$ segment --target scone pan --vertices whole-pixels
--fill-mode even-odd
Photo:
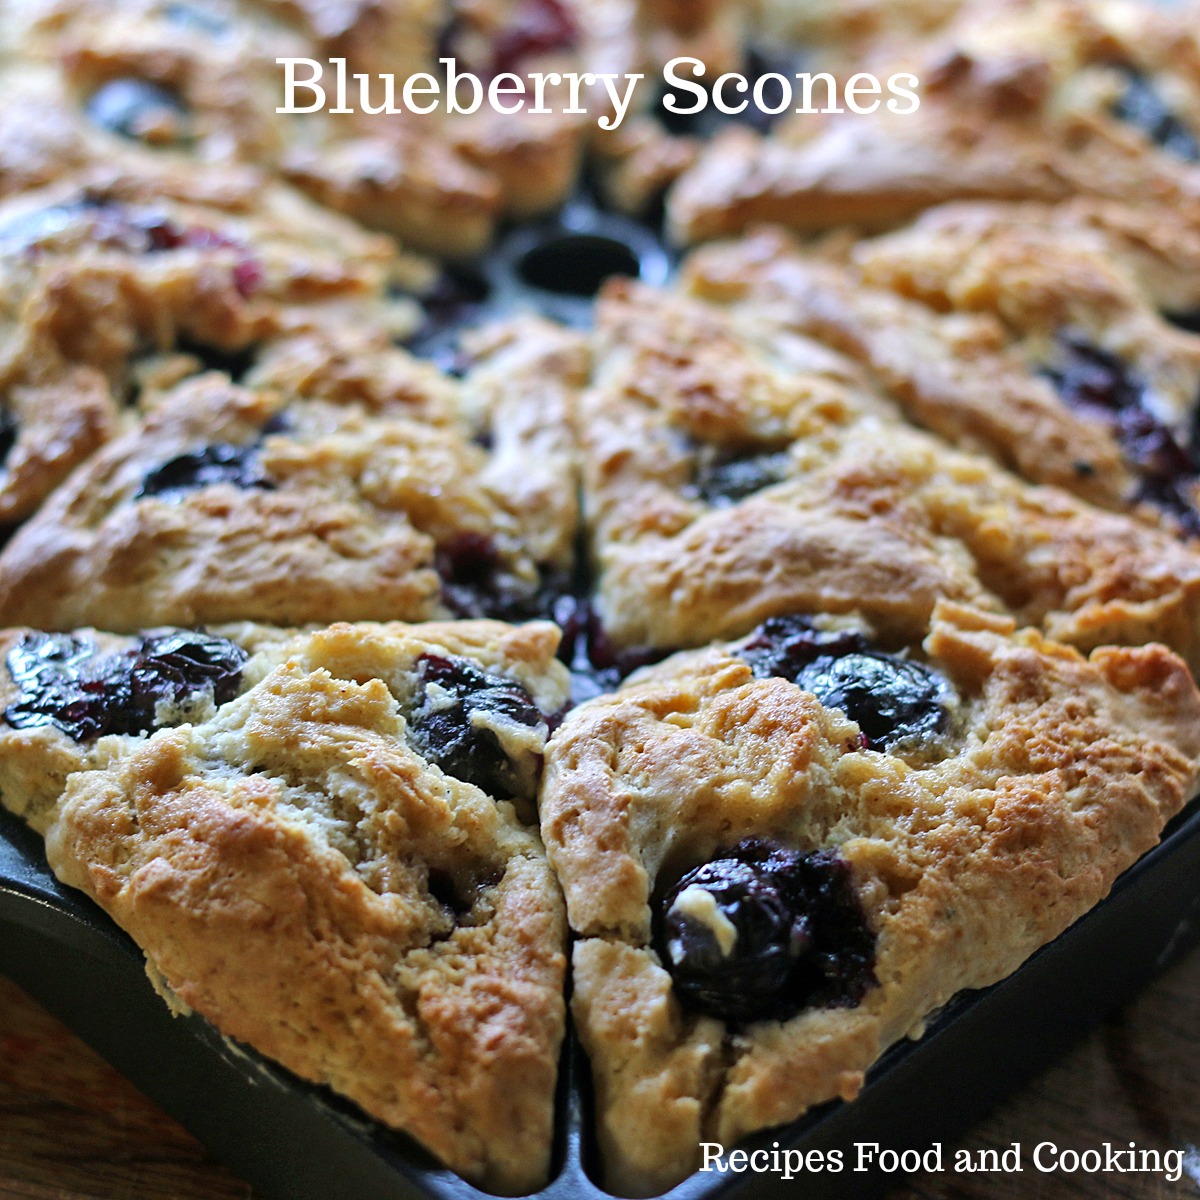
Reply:
[[[54,1013],[240,1174],[267,1200],[482,1200],[483,1193],[435,1165],[414,1143],[377,1127],[324,1089],[310,1086],[223,1038],[197,1016],[173,1017],[151,986],[140,950],[94,904],[58,883],[46,865],[39,840],[14,818],[0,811],[0,969]],[[1126,1000],[1200,934],[1200,805],[1197,799],[1169,828],[1161,843],[1118,880],[1111,896],[1000,984],[959,997],[931,1022],[923,1039],[895,1047],[876,1065],[856,1102],[825,1106],[791,1126],[757,1136],[753,1146],[850,1151],[860,1140],[899,1150],[953,1138],[1087,1029]],[[593,1181],[598,1157],[590,1131],[587,1066],[575,1040],[568,1037],[560,1086],[554,1167],[544,1200],[601,1200],[607,1193]],[[809,1200],[880,1195],[899,1180],[894,1176],[812,1174],[787,1182],[773,1175],[696,1174],[667,1194],[675,1200],[803,1195]]]

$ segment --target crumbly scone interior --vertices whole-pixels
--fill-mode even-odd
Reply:
[[[575,709],[549,745],[542,828],[576,929],[574,1012],[593,1065],[608,1184],[620,1194],[655,1195],[695,1169],[700,1139],[730,1145],[751,1130],[782,1123],[828,1098],[853,1096],[876,1056],[960,990],[994,983],[1093,905],[1193,793],[1200,698],[1184,666],[1161,647],[1098,650],[1089,659],[982,612],[942,603],[925,644],[926,660],[951,679],[960,697],[953,730],[933,754],[901,755],[857,749],[855,725],[783,678],[757,679],[739,654],[723,647],[682,654],[637,675],[616,694]],[[875,979],[859,1006],[806,1009],[790,1019],[737,1025],[688,1009],[659,957],[652,914],[672,880],[719,849],[752,834],[804,850],[833,850],[847,864],[876,943]]]

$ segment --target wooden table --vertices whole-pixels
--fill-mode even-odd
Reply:
[[[1154,1200],[1200,1195],[1200,1113],[1200,953],[1197,949],[1148,988],[1139,999],[1021,1093],[1011,1099],[959,1143],[974,1150],[1023,1142],[1027,1154],[1041,1140],[1082,1149],[1108,1142],[1190,1150],[1189,1173],[1173,1184],[1151,1175],[1074,1176],[1055,1174],[921,1176],[897,1193],[893,1200],[1074,1200],[1113,1197]],[[252,1190],[214,1160],[182,1129],[7,980],[0,978],[0,1198],[7,1200],[249,1200]]]

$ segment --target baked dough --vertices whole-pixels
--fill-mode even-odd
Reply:
[[[159,398],[140,425],[99,452],[19,531],[0,556],[0,621],[66,630],[86,624],[123,632],[163,623],[189,625],[245,619],[295,625],[346,619],[426,618],[444,615],[537,614],[543,578],[569,565],[576,516],[569,449],[554,455],[563,438],[564,383],[579,367],[572,336],[535,323],[495,337],[494,353],[516,360],[510,373],[480,359],[481,378],[472,385],[489,422],[498,414],[507,420],[490,453],[468,439],[465,429],[425,425],[412,418],[372,414],[356,404],[298,399],[289,404],[280,392],[239,388],[217,373],[196,376]],[[507,484],[521,475],[524,455],[532,461],[520,487]]]
[[[529,806],[551,715],[566,701],[566,671],[553,657],[559,635],[553,626],[460,622],[448,625],[340,625],[294,638],[251,628],[228,631],[253,648],[233,697],[202,694],[183,725],[76,741],[54,723],[2,730],[2,800],[45,833],[48,860],[60,878],[90,895],[140,944],[151,975],[172,1004],[199,1012],[228,1036],[246,1043],[308,1080],[328,1085],[385,1124],[410,1134],[451,1168],[490,1190],[519,1194],[541,1186],[548,1172],[558,1054],[564,1026],[565,927],[561,898],[537,835],[519,821],[515,805]],[[488,754],[502,764],[530,764],[512,795],[490,793],[454,774],[463,764],[431,756],[421,722],[449,711],[479,764]],[[103,655],[121,655],[128,643],[82,631],[75,639]],[[19,688],[7,673],[2,686],[10,725]],[[32,635],[14,630],[3,637],[9,656]],[[448,699],[457,670],[465,690]]]
[[[597,309],[597,360],[592,385],[581,401],[581,450],[601,622],[617,644],[674,649],[743,633],[765,617],[790,612],[859,612],[886,634],[916,641],[925,635],[936,600],[949,599],[1004,613],[1085,650],[1108,643],[1165,642],[1196,664],[1200,557],[1165,531],[1084,505],[1061,490],[1030,487],[985,459],[956,452],[903,423],[848,360],[808,339],[786,338],[694,300],[663,295],[623,282],[609,285]]]
[[[851,1099],[882,1050],[904,1036],[918,1036],[926,1018],[960,991],[999,981],[1103,897],[1117,875],[1156,842],[1163,825],[1193,794],[1200,741],[1200,697],[1183,663],[1161,646],[1099,649],[1089,659],[996,616],[942,601],[918,657],[949,680],[957,699],[949,725],[933,745],[893,753],[861,748],[860,727],[785,678],[755,676],[744,644],[682,653],[633,677],[616,693],[574,709],[550,742],[541,802],[542,830],[575,933],[573,1016],[591,1061],[606,1184],[621,1195],[657,1195],[696,1169],[701,1139],[729,1146],[752,1131],[793,1120],[808,1108],[837,1097]],[[662,897],[682,876],[749,837],[835,861],[849,876],[864,927],[874,936],[873,983],[832,1003],[800,1005],[792,1016],[744,1021],[711,1016],[682,997],[662,956]],[[709,892],[709,916],[693,901],[699,920],[730,922],[731,906],[715,909]],[[718,970],[734,973],[743,924]],[[838,940],[823,949],[837,962]]]

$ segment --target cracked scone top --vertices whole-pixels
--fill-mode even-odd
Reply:
[[[0,524],[11,525],[30,515],[55,485],[122,427],[143,383],[170,353],[231,362],[272,337],[379,301],[395,255],[383,241],[277,187],[253,196],[232,185],[220,199],[180,200],[144,177],[112,171],[74,176],[0,204],[0,276],[4,283],[0,317],[0,382],[4,452],[0,480]],[[174,172],[175,191],[186,195],[191,173]]]
[[[581,397],[581,454],[588,528],[598,572],[597,603],[604,630],[619,645],[672,649],[741,634],[767,616],[796,611],[860,612],[883,631],[908,640],[923,637],[937,599],[951,599],[1001,611],[1086,650],[1101,644],[1165,641],[1193,663],[1199,651],[1200,556],[1169,534],[1124,515],[1092,508],[1055,489],[1032,487],[980,457],[964,454],[903,423],[852,362],[818,341],[739,323],[735,314],[624,282],[610,284],[598,304],[593,384]]]
[[[882,227],[898,223],[927,207],[950,200],[980,198],[1058,202],[1080,194],[1170,206],[1194,224],[1200,216],[1200,141],[1200,61],[1193,27],[1174,13],[1135,3],[1050,0],[1035,5],[967,4],[942,35],[898,47],[886,43],[864,63],[882,80],[901,70],[921,80],[921,106],[913,113],[890,112],[882,107],[868,118],[851,112],[789,117],[764,138],[739,129],[713,140],[668,196],[669,222],[678,241],[695,242],[731,234],[766,220],[809,231],[847,224]]]
[[[0,610],[6,623],[67,629],[86,624],[119,631],[163,623],[190,625],[240,619],[300,624],[348,619],[421,619],[445,615],[530,617],[541,611],[540,591],[554,573],[569,571],[576,515],[568,435],[570,394],[582,366],[577,338],[538,321],[495,330],[463,386],[463,425],[435,426],[388,410],[368,409],[374,376],[349,387],[344,376],[304,372],[304,346],[285,348],[258,367],[265,378],[308,385],[290,404],[286,392],[238,387],[216,372],[190,378],[157,399],[140,425],[99,452],[22,527],[0,556]],[[488,450],[469,439],[466,408],[488,442]]]
[[[575,930],[573,1012],[591,1062],[606,1183],[621,1195],[657,1195],[696,1169],[702,1139],[729,1146],[750,1132],[792,1120],[824,1100],[853,1097],[875,1058],[958,992],[997,982],[1101,899],[1119,873],[1156,842],[1165,823],[1193,795],[1200,749],[1200,696],[1184,664],[1161,646],[1097,649],[1089,659],[993,615],[943,602],[921,651],[887,654],[861,630],[824,619],[774,618],[741,643],[682,653],[631,678],[619,691],[573,710],[549,743],[541,805],[542,832]]]
[[[571,106],[568,82],[550,80],[544,113],[498,112],[485,102],[475,113],[364,113],[353,81],[353,112],[279,115],[285,79],[277,58],[308,59],[322,63],[322,86],[334,96],[333,60],[342,59],[349,73],[395,74],[400,82],[419,71],[442,77],[444,56],[488,85],[498,74],[655,71],[661,51],[682,41],[698,41],[676,32],[657,5],[638,0],[610,0],[597,8],[567,0],[414,0],[401,3],[272,4],[247,1],[199,5],[147,0],[117,6],[85,0],[35,0],[25,18],[14,21],[10,37],[37,66],[32,82],[17,78],[11,102],[0,106],[0,147],[6,124],[25,124],[37,93],[55,95],[59,118],[30,138],[47,171],[57,156],[86,162],[95,144],[127,157],[182,156],[220,164],[251,163],[287,180],[323,204],[430,252],[465,257],[485,250],[501,217],[521,219],[551,210],[574,190],[597,119],[609,110],[604,87],[594,81],[582,88],[588,115],[562,111]],[[702,38],[705,51],[734,62],[741,49],[732,20]],[[380,105],[383,91],[376,85],[370,103]],[[306,104],[311,93],[301,88],[296,102]]]
[[[566,671],[553,659],[558,636],[553,626],[468,622],[422,625],[337,625],[306,636],[241,626],[214,636],[163,630],[127,640],[86,631],[53,636],[18,630],[5,633],[4,723],[0,728],[4,802],[44,832],[49,862],[61,879],[91,895],[138,942],[152,972],[172,998],[306,1079],[327,1084],[377,1119],[411,1135],[450,1167],[488,1189],[520,1193],[540,1186],[548,1170],[558,1052],[564,1025],[565,928],[560,894],[537,836],[517,816],[529,816],[549,720],[566,703]]]
[[[738,309],[743,320],[822,339],[860,363],[865,372],[910,418],[957,445],[983,451],[1035,482],[1055,484],[1106,508],[1129,510],[1192,537],[1200,530],[1196,504],[1199,477],[1192,417],[1200,390],[1200,339],[1186,326],[1198,303],[1189,266],[1198,264],[1198,232],[1158,217],[1156,211],[1080,201],[1068,206],[965,204],[933,209],[908,228],[851,244],[842,259],[809,251],[781,231],[769,230],[695,251],[684,269],[688,292]]]

